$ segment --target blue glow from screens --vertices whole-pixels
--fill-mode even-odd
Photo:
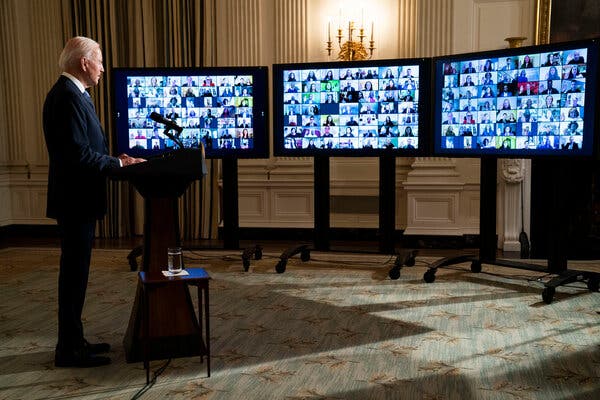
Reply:
[[[150,119],[150,113],[155,112],[174,121],[183,128],[180,138],[186,148],[199,147],[199,141],[203,142],[206,148],[252,150],[254,145],[253,90],[253,75],[223,75],[219,74],[198,76],[169,74],[163,75],[140,76],[136,75],[127,76],[127,102],[129,145],[129,150],[159,150],[172,148],[176,145],[164,133],[164,126]]]
[[[399,148],[404,149],[417,149],[419,145],[418,137],[419,65],[405,65],[365,68],[325,68],[287,69],[282,71],[284,111],[284,149],[323,149],[330,150]]]
[[[529,150],[549,152],[567,149],[579,150],[584,146],[584,104],[586,89],[587,47],[568,50],[517,54],[512,52],[510,56],[495,58],[475,58],[446,62],[441,65],[444,82],[441,89],[441,116],[440,125],[441,139],[438,146],[442,149],[453,149],[477,152],[481,149],[506,153],[519,153]]]

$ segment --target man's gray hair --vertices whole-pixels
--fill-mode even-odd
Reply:
[[[94,51],[100,47],[97,42],[89,38],[81,36],[77,36],[70,39],[66,44],[60,55],[58,63],[61,72],[69,71],[77,68],[81,58],[84,57],[90,59],[94,56]]]

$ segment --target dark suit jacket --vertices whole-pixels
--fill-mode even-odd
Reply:
[[[65,76],[61,76],[47,95],[43,110],[43,128],[49,156],[49,164],[47,210],[47,216],[51,218],[62,218],[66,217],[90,219],[95,218],[99,219],[107,212],[106,185],[106,175],[112,169],[119,168],[119,158],[109,156],[107,141],[91,100],[87,99],[73,82]]]

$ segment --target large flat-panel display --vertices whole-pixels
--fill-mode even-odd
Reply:
[[[139,157],[152,157],[182,146],[187,148],[199,147],[199,143],[203,142],[207,158],[264,158],[269,156],[268,121],[267,117],[268,103],[268,69],[264,67],[214,67],[210,68],[115,68],[112,72],[116,152]]]
[[[508,157],[567,156],[589,156],[593,154],[597,145],[594,141],[596,127],[598,58],[598,41],[592,40],[438,57],[432,61],[435,78],[433,115],[434,153],[440,155],[475,157],[489,155]]]
[[[288,64],[277,64],[273,66],[274,154],[284,156],[309,156],[313,155],[346,156],[375,156],[386,152],[398,155],[409,155],[424,154],[429,143],[424,139],[427,124],[430,87],[430,63],[423,59],[404,59],[351,62]]]

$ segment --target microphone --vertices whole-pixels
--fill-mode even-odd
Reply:
[[[155,121],[164,124],[166,128],[163,133],[169,138],[180,148],[184,148],[184,143],[178,138],[182,131],[184,129],[178,125],[172,120],[170,120],[155,112],[150,113],[150,118]],[[173,129],[177,131],[177,136],[176,136],[169,132],[170,129]]]
[[[170,119],[166,118],[160,114],[156,113],[157,112],[153,112],[150,114],[150,118],[156,122],[164,124],[167,128],[176,130],[179,134],[182,132],[183,128],[179,126],[176,122]]]

